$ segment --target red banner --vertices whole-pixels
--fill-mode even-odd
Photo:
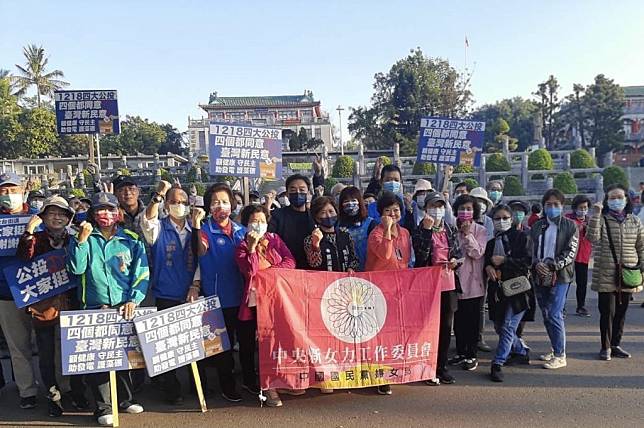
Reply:
[[[263,389],[274,388],[304,389],[309,388],[356,388],[389,384],[414,382],[435,377],[437,356],[441,289],[453,287],[453,272],[440,267],[407,270],[357,273],[351,276],[341,273],[278,269],[268,269],[260,272],[256,279],[259,351],[260,363],[260,384]]]

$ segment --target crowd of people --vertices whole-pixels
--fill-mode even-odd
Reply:
[[[478,369],[478,352],[492,351],[483,339],[487,313],[499,338],[490,369],[490,380],[502,383],[507,365],[530,364],[533,357],[523,335],[525,323],[533,321],[538,307],[552,348],[538,358],[548,370],[566,367],[565,301],[571,284],[576,283],[576,315],[589,316],[585,298],[591,260],[594,254],[591,288],[598,293],[600,321],[600,360],[631,357],[621,346],[627,309],[633,292],[641,291],[644,254],[643,226],[623,185],[608,186],[603,201],[593,201],[582,195],[575,197],[567,211],[565,196],[555,188],[546,191],[538,205],[503,198],[503,181],[491,181],[483,188],[459,182],[452,193],[435,191],[428,180],[418,180],[412,193],[404,193],[402,173],[396,165],[385,165],[365,193],[356,187],[337,185],[327,193],[303,174],[287,177],[285,186],[263,196],[255,191],[245,196],[221,182],[209,187],[202,199],[175,183],[159,182],[147,205],[142,201],[141,188],[129,177],[119,177],[87,199],[31,192],[25,197],[23,181],[11,172],[0,175],[0,207],[2,215],[32,215],[14,256],[0,257],[0,268],[18,260],[25,261],[57,249],[66,249],[68,271],[82,279],[78,288],[23,310],[15,306],[5,278],[0,278],[0,324],[9,348],[14,375],[24,410],[36,407],[38,389],[32,361],[31,335],[34,330],[40,357],[39,367],[51,417],[63,415],[61,394],[69,392],[74,408],[87,409],[86,387],[90,389],[95,403],[94,415],[101,426],[113,423],[108,373],[73,376],[61,383],[55,369],[57,318],[44,322],[34,315],[45,310],[118,308],[124,318],[131,319],[137,306],[156,306],[159,311],[204,297],[218,295],[230,341],[237,344],[242,376],[238,389],[232,350],[199,361],[203,390],[212,395],[207,373],[215,368],[222,397],[234,403],[243,400],[239,390],[264,397],[268,406],[282,406],[280,394],[301,395],[303,390],[259,390],[256,366],[256,314],[255,277],[260,269],[283,268],[340,272],[383,271],[439,266],[455,271],[455,282],[441,290],[437,377],[426,382],[431,386],[456,382],[449,368]],[[117,372],[120,411],[137,414],[145,410],[135,397],[144,380],[140,372]],[[153,379],[164,400],[175,406],[183,401],[183,389],[175,370]],[[380,385],[377,394],[392,395],[390,385]],[[449,355],[452,331],[456,341],[455,354]]]

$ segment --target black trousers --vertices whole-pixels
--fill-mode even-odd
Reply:
[[[446,291],[441,292],[441,310],[440,315],[439,338],[437,368],[437,373],[439,373],[446,370],[449,349],[451,338],[451,334],[455,310],[457,309],[457,301],[456,290]]]
[[[171,370],[171,371],[164,373],[159,376],[161,384],[161,387],[168,398],[177,398],[182,396],[182,391],[181,384],[177,377],[176,370]],[[164,310],[170,308],[183,304],[184,302],[161,298],[157,298],[155,301],[155,305],[158,311]]]
[[[626,313],[630,301],[631,293],[621,293],[620,297],[617,292],[599,292],[598,305],[600,316],[600,329],[602,349],[608,349],[613,346],[619,346],[622,340]]]
[[[456,346],[458,355],[462,355],[468,358],[477,358],[477,346],[479,337],[480,325],[480,312],[484,297],[479,297],[468,299],[458,299],[457,310],[454,315],[454,330],[456,342]]]
[[[588,264],[581,263],[575,262],[575,273],[576,291],[577,309],[585,306],[586,295],[587,293],[588,271]]]
[[[111,393],[109,379],[109,372],[103,372],[101,373],[94,373],[86,375],[86,378],[91,390],[96,403],[95,416],[100,416],[112,413],[111,398]],[[117,395],[119,403],[123,407],[127,407],[131,404],[135,404],[133,393],[132,382],[130,376],[130,371],[116,371],[117,385]]]

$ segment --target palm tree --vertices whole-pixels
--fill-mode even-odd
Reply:
[[[51,96],[55,90],[60,89],[69,85],[69,83],[59,79],[64,77],[63,71],[58,70],[54,70],[49,73],[46,69],[48,59],[43,48],[32,44],[22,49],[27,62],[24,67],[16,64],[16,66],[20,75],[14,76],[13,80],[18,90],[15,94],[22,97],[31,86],[36,86],[37,106],[41,107],[41,95],[46,95]]]

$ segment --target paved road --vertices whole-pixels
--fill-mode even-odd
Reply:
[[[200,414],[196,400],[191,395],[182,406],[171,408],[161,403],[150,385],[139,397],[147,411],[140,415],[122,415],[121,426],[154,427],[170,426],[183,428],[211,425],[234,427],[313,426],[320,427],[409,426],[491,427],[496,426],[529,427],[574,426],[593,427],[610,426],[644,427],[644,310],[639,304],[642,298],[638,296],[637,303],[632,303],[629,309],[623,347],[635,355],[629,360],[598,361],[596,357],[599,350],[598,319],[595,299],[588,303],[593,310],[591,318],[568,317],[568,367],[557,371],[544,370],[536,361],[530,367],[506,368],[506,383],[494,384],[488,380],[489,354],[481,354],[481,365],[474,373],[455,369],[456,384],[432,387],[421,384],[394,386],[394,395],[386,397],[376,395],[370,391],[338,391],[331,395],[322,395],[313,390],[303,397],[284,398],[284,407],[275,409],[259,408],[255,400],[246,394],[245,401],[237,405],[227,403],[217,397],[208,400],[209,412]],[[75,414],[53,420],[47,417],[45,400],[41,399],[38,409],[27,411],[19,409],[15,386],[10,385],[0,393],[0,426],[92,426],[94,420],[87,414]],[[548,350],[547,339],[541,321],[528,324],[525,337],[536,355]],[[568,300],[568,310],[574,311],[574,301]],[[489,343],[495,343],[494,337],[488,333]],[[7,361],[3,361],[7,374]]]

